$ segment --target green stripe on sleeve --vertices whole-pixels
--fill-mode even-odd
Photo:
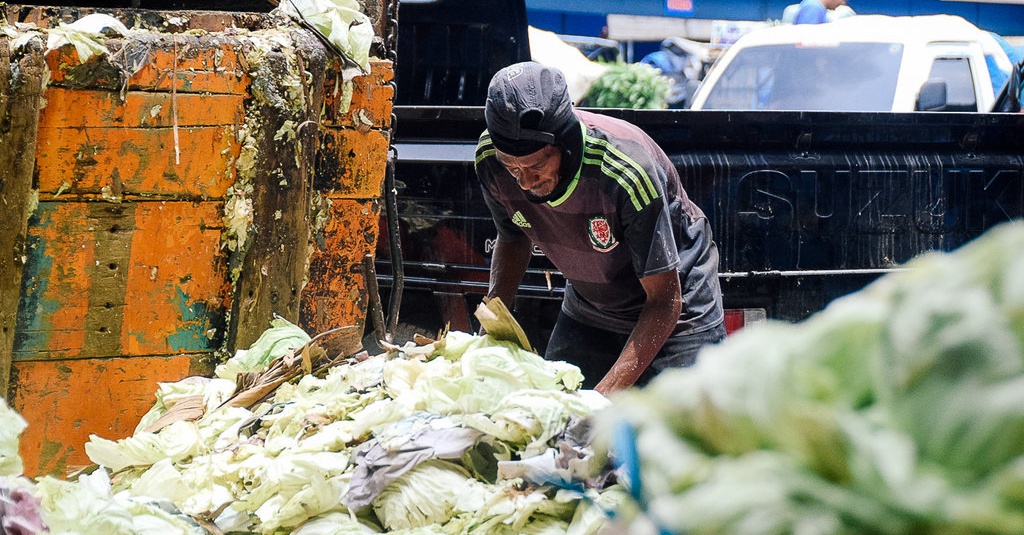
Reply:
[[[639,186],[646,189],[652,199],[658,198],[659,194],[652,180],[644,168],[638,163],[629,157],[618,148],[603,140],[595,140],[620,160],[629,166],[640,175],[633,178],[639,181]]]
[[[636,187],[625,178],[616,172],[609,172],[604,152],[597,149],[592,149],[588,147],[585,151],[584,161],[594,165],[599,165],[604,174],[614,179],[623,189],[629,197],[634,207],[637,211],[641,210],[649,201],[645,196],[643,205],[637,197]],[[592,154],[602,156],[600,159],[594,159],[586,158],[586,154]]]
[[[484,148],[483,150],[479,150],[474,163],[475,166],[479,164],[482,160],[488,157],[492,156],[496,153],[496,149],[493,148],[493,145],[490,145],[489,148]]]

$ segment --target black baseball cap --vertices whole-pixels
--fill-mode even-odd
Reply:
[[[490,82],[485,109],[485,118],[492,141],[499,151],[515,156],[522,156],[533,153],[547,145],[558,145],[569,130],[579,128],[563,73],[557,69],[534,62],[522,62],[503,68],[496,73]]]

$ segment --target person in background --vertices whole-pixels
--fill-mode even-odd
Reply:
[[[846,0],[802,0],[793,17],[793,24],[819,24],[828,22],[832,20],[829,16],[830,11],[846,5]]]
[[[797,13],[800,11],[800,3],[793,3],[795,4],[790,4],[785,7],[780,21],[784,24],[793,24]]]
[[[545,359],[567,361],[580,367],[585,377],[584,386],[607,394],[647,381],[662,369],[692,365],[701,346],[721,341],[726,335],[718,271],[719,255],[707,217],[689,198],[671,161],[658,145],[637,126],[622,120],[573,108],[561,70],[526,61],[499,70],[490,81],[485,109],[486,129],[480,136],[474,161],[484,198],[499,232],[490,267],[488,296],[512,303],[536,245],[567,278],[564,300],[545,352]]]
[[[685,108],[703,76],[706,65],[710,64],[709,54],[704,47],[697,43],[677,37],[671,37],[662,41],[659,50],[648,54],[641,59],[640,63],[651,65],[673,81],[666,98],[668,106],[675,109]]]

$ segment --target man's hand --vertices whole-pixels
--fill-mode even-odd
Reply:
[[[617,361],[597,385],[595,389],[606,396],[633,385],[653,360],[675,328],[682,309],[681,288],[678,271],[673,270],[643,278],[639,280],[645,289],[647,297],[639,319]]]

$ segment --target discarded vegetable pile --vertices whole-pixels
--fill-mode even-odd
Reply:
[[[662,374],[644,390],[626,392],[596,418],[595,436],[604,439],[603,448],[616,446],[625,460],[634,451],[640,468],[632,476],[636,505],[647,513],[634,519],[673,532],[730,534],[1015,534],[1024,533],[1024,239],[1024,222],[1001,225],[952,254],[926,254],[909,263],[911,269],[888,275],[859,292],[832,303],[826,310],[798,325],[772,323],[744,329],[723,344],[703,353],[695,368]]]
[[[300,328],[280,319],[247,351],[241,351],[218,369],[215,379],[195,378],[161,385],[154,408],[143,418],[133,436],[117,441],[94,437],[85,447],[99,469],[72,482],[44,476],[35,486],[22,478],[19,484],[41,499],[34,516],[54,533],[361,533],[593,533],[606,518],[583,494],[540,483],[561,483],[591,471],[592,455],[571,440],[571,425],[608,402],[594,391],[577,392],[583,378],[577,368],[564,363],[546,361],[513,343],[456,332],[428,345],[404,348],[399,355],[359,356],[330,361]],[[0,461],[13,466],[5,454]]]

